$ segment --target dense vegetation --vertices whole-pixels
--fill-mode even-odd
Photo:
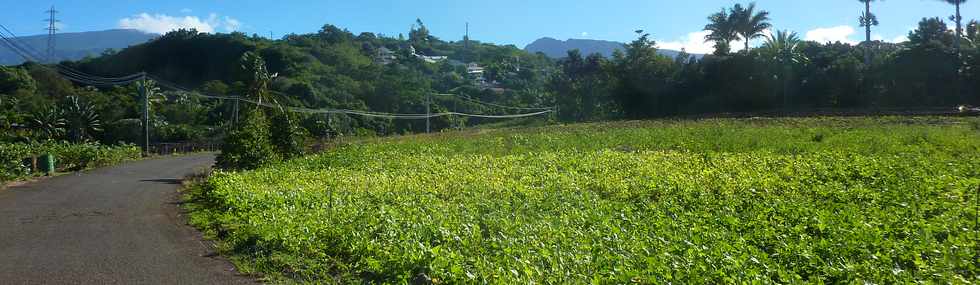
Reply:
[[[974,238],[980,174],[980,121],[975,119],[897,118],[777,119],[629,122],[478,131],[384,139],[344,146],[324,154],[298,159],[249,172],[219,172],[192,194],[194,223],[222,241],[221,248],[234,256],[243,270],[295,281],[460,283],[730,283],[734,282],[915,283],[972,283],[980,273],[974,260],[977,248]]]
[[[48,142],[48,143],[25,144],[19,143],[0,143],[0,183],[28,177],[37,173],[31,173],[32,161],[24,159],[32,159],[44,154],[51,154],[55,156],[55,167],[60,171],[73,171],[110,165],[125,161],[139,158],[141,154],[140,148],[130,145],[124,145],[111,147],[92,143],[78,144]]]
[[[163,91],[153,98],[150,121],[152,142],[173,142],[220,140],[232,127],[236,111],[234,102],[210,100],[168,89],[168,85],[179,84],[211,95],[246,96],[254,86],[252,73],[242,67],[241,58],[249,52],[264,61],[272,78],[266,85],[269,98],[285,106],[422,114],[431,100],[432,112],[457,111],[476,114],[512,114],[520,111],[473,103],[460,97],[430,95],[434,93],[449,93],[490,103],[516,107],[558,107],[558,119],[568,122],[631,118],[650,118],[722,112],[795,112],[822,109],[876,110],[936,107],[952,109],[959,105],[980,105],[980,32],[977,22],[955,21],[963,30],[951,31],[941,18],[924,18],[904,43],[888,43],[869,39],[861,44],[802,42],[794,33],[771,26],[770,19],[777,17],[754,5],[736,5],[709,16],[704,29],[712,33],[705,39],[716,44],[717,52],[699,59],[682,54],[672,59],[656,53],[656,43],[640,30],[637,39],[611,58],[570,52],[567,58],[553,61],[542,54],[529,54],[513,46],[500,46],[471,40],[445,41],[432,36],[421,20],[406,35],[389,36],[363,33],[357,35],[328,24],[317,33],[288,36],[275,40],[241,34],[207,34],[184,30],[172,32],[148,43],[77,62],[62,63],[78,71],[105,76],[121,76],[145,71],[174,84],[159,84]],[[56,139],[100,141],[105,144],[140,142],[140,106],[135,85],[99,89],[72,84],[39,64],[0,68],[0,127],[5,141],[45,140],[53,130]],[[424,120],[397,120],[333,114],[297,116],[297,125],[316,139],[355,134],[391,135],[426,131]],[[499,120],[447,116],[433,119],[432,129],[442,130],[495,122]],[[869,30],[879,23],[869,0],[859,22]],[[739,39],[764,40],[762,47],[731,47]],[[49,129],[58,118],[78,122],[59,131]],[[466,69],[469,62],[486,68],[482,76],[472,74]],[[447,60],[428,61],[416,55],[445,56]],[[90,112],[68,112],[71,105],[80,105]],[[382,60],[385,49],[394,52],[393,58]],[[94,116],[102,124],[86,129]]]

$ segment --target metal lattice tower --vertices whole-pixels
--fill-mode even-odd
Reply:
[[[56,42],[55,37],[58,31],[57,25],[60,21],[57,20],[56,15],[58,12],[53,5],[49,10],[45,11],[49,16],[49,18],[42,20],[48,22],[48,27],[45,29],[48,31],[47,52],[46,56],[48,62],[53,62],[55,59]]]

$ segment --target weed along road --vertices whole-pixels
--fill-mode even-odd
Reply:
[[[213,164],[214,156],[205,154],[156,159],[126,163],[118,166],[62,176],[0,190],[0,284],[248,284],[256,282],[236,273],[231,263],[218,257],[201,239],[198,232],[186,224],[179,207],[177,190],[183,177]]]

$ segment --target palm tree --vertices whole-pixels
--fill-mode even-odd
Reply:
[[[960,44],[962,36],[963,31],[962,24],[962,17],[960,11],[961,4],[967,2],[967,0],[940,0],[955,5],[956,9],[956,13],[951,19],[956,22],[956,36],[954,44],[958,54],[960,51]]]
[[[745,42],[745,50],[749,51],[749,41],[754,39],[766,37],[764,32],[773,26],[768,21],[770,20],[768,11],[762,10],[757,13],[755,12],[756,4],[752,1],[747,8],[743,8],[740,4],[736,4],[732,9],[730,15],[734,20],[737,32]]]
[[[714,42],[716,51],[715,52],[716,55],[723,55],[729,53],[731,46],[731,42],[738,38],[738,33],[733,19],[724,8],[719,12],[708,17],[709,23],[704,28],[705,31],[711,32],[705,36],[705,42]]]
[[[257,100],[259,105],[262,105],[264,99],[268,99],[269,95],[269,84],[278,77],[278,73],[273,74],[269,74],[265,61],[260,55],[252,52],[246,52],[241,59],[241,66],[243,70],[250,72],[253,78],[249,90],[249,95]]]
[[[880,24],[876,16],[871,11],[871,2],[876,0],[857,0],[864,3],[866,9],[864,13],[860,16],[859,20],[861,27],[865,27],[866,29],[865,65],[870,66],[872,59],[872,57],[870,45],[872,41],[871,36],[871,28]]]
[[[782,31],[778,31],[775,35],[767,36],[766,41],[762,46],[761,54],[768,60],[772,62],[781,69],[781,75],[783,82],[783,93],[784,109],[788,104],[787,96],[788,90],[788,77],[793,67],[810,61],[802,52],[802,42],[795,32]]]

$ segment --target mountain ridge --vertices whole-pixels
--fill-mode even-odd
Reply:
[[[73,61],[82,59],[86,57],[95,57],[110,49],[119,50],[134,45],[144,43],[161,35],[129,29],[111,29],[109,30],[67,33],[63,33],[55,35],[56,51],[54,57],[56,61],[62,61],[69,60]],[[33,35],[17,37],[15,41],[29,51],[34,56],[46,56],[48,35]],[[4,46],[4,48],[0,48],[0,65],[17,65],[25,62],[24,58]]]
[[[624,50],[625,43],[613,41],[588,39],[579,39],[571,38],[564,41],[549,37],[543,37],[527,45],[524,50],[528,52],[535,53],[539,52],[543,53],[549,57],[557,59],[566,57],[568,51],[578,49],[583,56],[598,53],[608,58],[611,58],[615,50]],[[658,49],[658,53],[670,57],[675,57],[681,53],[680,51],[665,49]],[[690,54],[698,59],[704,56],[700,54]]]

